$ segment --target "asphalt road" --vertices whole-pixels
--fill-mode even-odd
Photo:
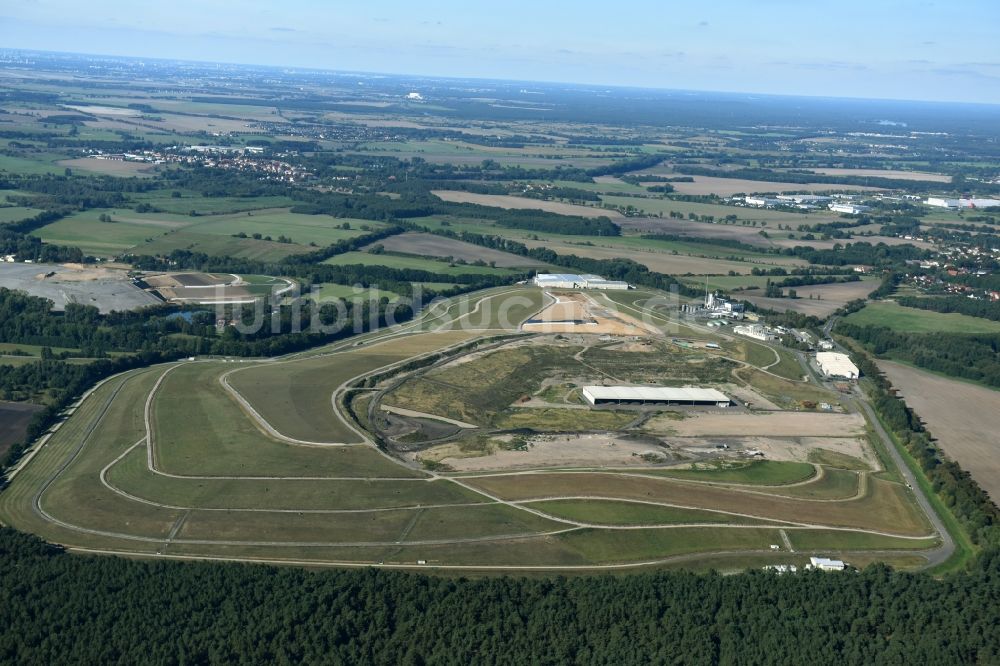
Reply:
[[[862,394],[853,402],[865,412],[876,433],[882,440],[890,456],[920,507],[941,539],[941,545],[934,549],[922,553],[928,560],[927,568],[932,568],[943,563],[953,555],[956,549],[954,540],[926,494],[917,482],[915,474],[906,463],[891,437],[882,425],[871,406]],[[831,338],[830,333],[838,317],[831,317],[823,329],[825,335],[832,340],[836,351],[848,354],[848,350]],[[856,386],[854,391],[860,395],[861,389]]]

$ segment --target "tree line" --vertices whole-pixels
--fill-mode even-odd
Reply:
[[[0,659],[7,663],[282,664],[301,663],[422,665],[427,664],[809,664],[927,664],[994,663],[1000,659],[1000,556],[986,552],[971,570],[939,580],[925,574],[900,573],[878,564],[858,573],[809,572],[783,575],[759,571],[727,576],[666,571],[617,576],[455,578],[371,569],[311,571],[292,567],[77,556],[9,528],[0,528]]]

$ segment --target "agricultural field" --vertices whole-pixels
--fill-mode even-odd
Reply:
[[[996,409],[1000,396],[1000,392],[993,389],[942,376],[901,363],[879,360],[878,365],[906,403],[917,413],[946,455],[960,464],[995,501],[1000,501],[1000,440],[997,435],[1000,430],[1000,412]]]
[[[355,300],[377,300],[384,298],[391,300],[397,300],[400,296],[393,292],[381,290],[373,287],[363,288],[359,286],[353,286],[329,283],[312,284],[312,290],[302,295],[318,303],[328,302],[336,299]],[[447,284],[445,288],[452,286]]]
[[[919,566],[938,540],[903,485],[872,474],[879,464],[864,442],[865,420],[857,414],[693,409],[646,414],[629,409],[591,409],[571,397],[571,386],[601,378],[611,381],[643,380],[650,373],[685,383],[730,385],[739,362],[668,344],[654,328],[643,338],[573,333],[541,335],[519,332],[519,324],[554,301],[537,288],[499,289],[442,302],[416,321],[277,360],[187,361],[131,371],[101,384],[16,474],[0,499],[0,520],[67,546],[130,553],[321,563],[517,569],[593,570],[673,565],[693,555],[725,552],[736,563],[799,561],[807,553],[841,553],[846,560],[870,561],[872,553],[906,553],[908,566]],[[413,422],[451,443],[422,442],[406,434]],[[370,431],[370,414],[405,451]],[[765,460],[739,453],[748,446],[767,452]],[[495,312],[516,304],[511,323]],[[469,344],[502,332],[507,339]],[[398,366],[431,355],[428,363]]]
[[[286,209],[267,209],[234,213],[223,213],[196,217],[174,213],[137,213],[131,210],[107,210],[93,209],[71,215],[43,227],[36,233],[46,242],[80,247],[88,255],[110,257],[127,251],[137,254],[168,254],[177,248],[213,254],[275,261],[291,254],[303,253],[383,227],[381,223],[363,220],[338,219],[322,215],[313,216],[291,213]],[[102,216],[109,216],[111,221],[102,221]],[[286,242],[278,242],[279,237],[285,237]]]
[[[647,266],[650,270],[673,275],[706,275],[725,274],[732,270],[738,274],[748,274],[756,267],[777,265],[778,261],[788,266],[789,260],[775,257],[775,263],[757,263],[749,261],[738,261],[686,255],[649,247],[645,249],[631,249],[626,252],[609,244],[593,245],[579,245],[557,240],[538,241],[530,240],[524,243],[531,248],[539,247],[550,249],[560,254],[570,254],[597,259],[616,259],[627,253],[628,258]]]
[[[534,199],[519,196],[482,194],[460,191],[434,190],[432,194],[445,201],[464,203],[469,203],[506,209],[520,209],[539,210],[566,215],[574,215],[593,218],[606,217],[617,219],[622,217],[613,211],[582,205]]]
[[[863,279],[862,281],[801,286],[783,289],[787,297],[790,288],[796,290],[797,298],[772,298],[748,292],[739,296],[760,307],[778,311],[790,311],[825,318],[851,301],[865,298],[878,287],[878,283],[870,279]]]
[[[911,171],[892,169],[833,168],[812,168],[813,172],[826,175],[843,176],[867,176],[897,179],[948,183],[952,180],[951,176],[938,173],[919,171]]]
[[[391,268],[420,270],[442,275],[495,275],[514,274],[512,270],[508,269],[462,263],[451,262],[416,256],[353,251],[340,254],[334,256],[324,262],[333,265],[352,265],[359,264],[369,266],[383,266]]]
[[[128,161],[120,161],[86,157],[80,158],[61,160],[56,163],[60,166],[74,170],[80,170],[93,173],[118,177],[137,177],[146,178],[151,177],[161,168],[148,163]]]
[[[20,221],[34,216],[43,211],[27,207],[17,206],[0,207],[0,224]]]
[[[956,313],[943,313],[901,306],[889,300],[870,303],[864,308],[846,317],[845,321],[860,326],[880,326],[903,332],[918,333],[948,332],[953,333],[1000,333],[1000,322]]]
[[[695,182],[682,182],[670,183],[678,194],[704,195],[713,194],[724,197],[740,194],[795,192],[819,193],[876,190],[876,188],[869,188],[858,186],[816,183],[790,183],[748,180],[696,175],[692,177]]]
[[[502,268],[547,267],[546,264],[524,257],[432,234],[408,232],[377,241],[377,245],[381,245],[386,251],[424,257],[450,258],[468,263],[480,262]]]
[[[35,413],[41,410],[44,406],[23,402],[14,402],[0,401],[0,456],[5,455],[10,446],[22,441],[27,431],[28,425]],[[5,364],[6,359],[0,359],[0,365]]]
[[[238,196],[208,197],[182,190],[155,190],[150,192],[136,194],[131,198],[138,203],[145,203],[163,212],[188,216],[192,210],[199,215],[227,214],[292,206],[295,202],[283,196],[237,197]]]

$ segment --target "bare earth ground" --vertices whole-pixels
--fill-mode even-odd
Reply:
[[[732,447],[729,452],[755,449],[763,453],[766,459],[778,461],[809,462],[811,452],[820,449],[839,453],[866,461],[873,468],[878,469],[877,460],[862,438],[856,437],[789,437],[760,436],[756,437],[740,437],[723,440]],[[667,441],[690,452],[698,450],[713,449],[718,439],[674,439],[668,438]]]
[[[559,466],[583,466],[588,467],[611,466],[646,466],[650,464],[639,456],[649,453],[662,455],[663,450],[645,443],[627,440],[610,433],[593,434],[551,435],[533,438],[527,450],[499,450],[490,455],[470,457],[448,455],[450,449],[458,449],[453,445],[444,445],[415,455],[438,460],[458,471],[504,470]]]
[[[717,224],[666,218],[637,218],[628,218],[620,223],[623,229],[638,231],[644,233],[661,233],[695,237],[729,239],[738,240],[745,243],[769,248],[775,244],[771,240],[760,235],[761,228],[738,225]],[[737,213],[747,209],[733,209]]]
[[[751,413],[734,411],[733,413],[691,413],[688,417],[678,421],[661,416],[651,420],[648,425],[652,427],[667,426],[676,436],[746,436],[849,437],[864,434],[866,420],[858,414],[795,412],[781,412]]]
[[[826,175],[862,176],[868,176],[898,179],[911,180],[933,181],[947,183],[951,182],[951,176],[936,173],[895,170],[865,169],[839,168],[822,168],[809,170]]]
[[[702,176],[693,176],[694,183],[683,182],[671,183],[677,193],[684,194],[699,195],[716,194],[720,196],[731,196],[738,193],[777,192],[792,191],[801,192],[805,191],[814,192],[878,190],[876,188],[846,185],[813,183],[806,184],[762,181]],[[643,185],[654,185],[659,183],[643,183]]]
[[[850,301],[864,298],[879,285],[870,281],[855,282],[795,287],[799,299],[771,298],[754,295],[754,292],[745,292],[741,297],[759,306],[780,311],[793,311],[824,318]]]
[[[445,201],[463,203],[470,203],[507,209],[524,209],[541,210],[566,215],[575,215],[585,217],[595,218],[604,216],[613,219],[622,218],[618,213],[591,207],[559,202],[538,200],[509,195],[493,195],[479,194],[460,191],[435,190],[431,193]]]
[[[405,253],[423,256],[451,257],[469,262],[480,260],[488,263],[493,261],[497,267],[513,267],[538,266],[543,264],[528,258],[488,248],[481,247],[460,241],[435,235],[415,232],[409,232],[380,240],[373,244],[381,245],[388,251]]]
[[[995,502],[1000,502],[1000,397],[1000,391],[935,375],[929,372],[890,361],[877,361],[878,365],[908,404],[926,424],[927,428],[938,441],[946,454],[960,464],[987,492]]]
[[[57,161],[57,165],[76,169],[116,176],[131,176],[148,177],[153,175],[154,165],[142,162],[132,162],[109,160],[93,158],[77,158]]]
[[[47,298],[53,301],[53,309],[62,311],[69,302],[95,306],[102,312],[127,310],[160,303],[159,299],[133,285],[125,272],[102,269],[80,269],[71,264],[64,265],[9,263],[0,263],[0,286],[25,291],[31,295]],[[46,277],[51,271],[54,275]]]
[[[237,281],[237,276],[230,274],[184,273],[165,273],[154,275],[147,275],[143,278],[146,283],[153,287],[164,288],[225,286]]]
[[[659,332],[655,328],[621,312],[615,312],[596,303],[586,294],[557,292],[548,294],[557,300],[534,317],[535,322],[527,322],[522,325],[522,330],[529,332],[544,333],[589,333],[633,336]]]

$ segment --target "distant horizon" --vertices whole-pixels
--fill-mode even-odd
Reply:
[[[814,100],[819,101],[913,103],[930,105],[984,107],[1000,109],[1000,101],[990,102],[909,98],[840,96],[815,94],[771,92],[756,90],[731,90],[700,88],[677,88],[648,85],[626,85],[593,81],[563,81],[536,79],[448,75],[423,72],[398,72],[350,69],[224,60],[211,60],[175,57],[68,51],[32,48],[0,47],[0,52],[32,53],[100,59],[101,58],[201,65],[221,65],[250,68],[260,68],[345,75],[355,75],[391,78],[425,78],[434,80],[473,81],[504,83],[521,83],[547,86],[600,87],[612,90],[637,90],[668,93],[693,93],[709,95],[723,95]],[[0,62],[0,68],[9,69],[9,64]]]
[[[170,3],[134,3],[123,0],[33,0],[0,5],[0,43],[8,48],[79,53],[98,51],[120,57],[170,59],[353,72],[397,72],[401,75],[467,79],[548,82],[633,88],[847,99],[943,102],[1000,105],[1000,62],[995,45],[1000,39],[1000,4],[992,0],[955,0],[949,3],[928,2],[841,0],[837,5],[780,0],[693,2],[686,0],[628,0],[612,8],[592,0],[510,0],[501,7],[471,5],[454,0],[433,0],[422,3],[388,0],[368,4],[307,0],[174,0]]]

